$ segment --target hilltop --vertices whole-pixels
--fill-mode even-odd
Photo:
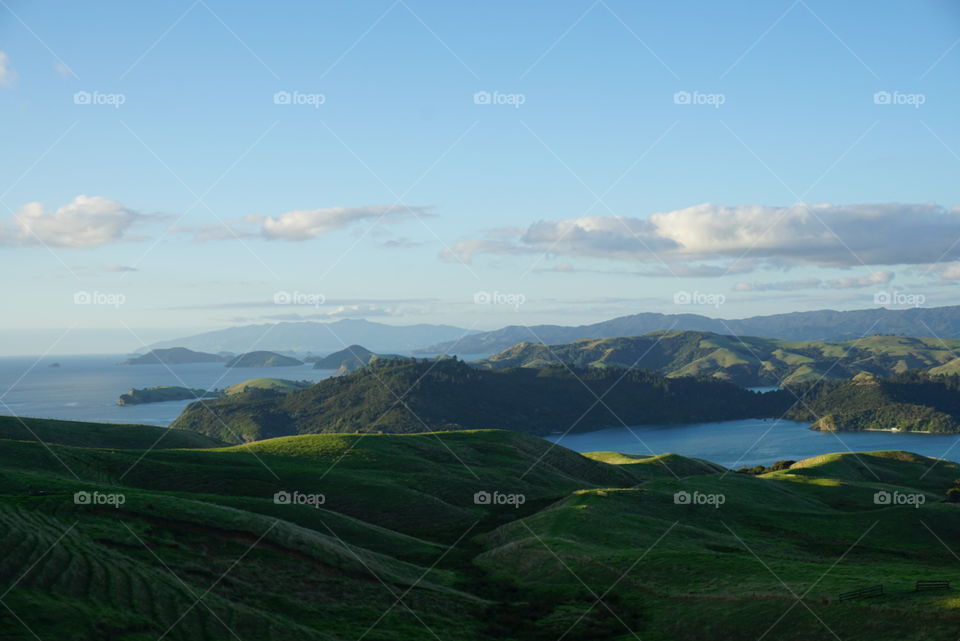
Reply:
[[[542,435],[564,430],[583,431],[615,426],[660,423],[683,423],[781,415],[788,407],[792,398],[787,392],[753,393],[727,382],[702,378],[668,378],[642,370],[621,371],[597,368],[573,370],[565,367],[527,368],[494,371],[478,369],[457,360],[378,359],[356,372],[322,381],[306,389],[277,398],[253,398],[237,396],[190,404],[172,426],[196,431],[234,443],[296,434],[340,432],[369,432],[406,433],[442,430],[499,428]]]
[[[564,344],[584,339],[642,335],[654,331],[670,329],[699,331],[742,336],[755,336],[795,341],[840,341],[856,339],[871,334],[886,334],[912,336],[935,336],[960,340],[960,305],[896,310],[881,308],[846,311],[824,310],[786,313],[740,319],[717,319],[695,314],[640,313],[591,324],[572,327],[555,325],[513,326],[453,339],[436,341],[416,352],[426,354],[492,354],[522,342]]]
[[[655,641],[691,641],[709,638],[817,639],[838,636],[843,639],[954,641],[960,621],[953,592],[913,592],[917,579],[960,580],[960,569],[947,544],[960,534],[960,508],[942,501],[960,474],[960,465],[903,452],[825,454],[761,476],[737,474],[711,463],[672,454],[652,457],[606,453],[583,456],[532,436],[502,431],[469,431],[400,435],[305,435],[209,449],[122,449],[137,427],[76,424],[68,430],[87,447],[29,441],[0,440],[0,581],[10,587],[3,600],[19,619],[2,618],[5,639],[25,641],[41,638],[201,641],[240,637],[277,641],[337,641],[436,637],[452,641],[610,641],[639,638]],[[840,592],[883,583],[886,595],[866,601],[838,601]]]
[[[642,336],[581,340],[570,344],[549,346],[537,343],[521,343],[476,363],[480,366],[495,369],[514,367],[539,367],[562,363],[583,367],[610,367],[651,369],[669,377],[698,375],[716,377],[746,386],[781,385],[827,378],[849,379],[862,371],[885,377],[922,368],[936,374],[960,370],[960,360],[955,355],[960,349],[960,339],[918,338],[879,335],[841,342],[788,341],[745,336],[730,336],[701,331],[672,331],[651,332]]]
[[[247,380],[230,386],[224,389],[224,394],[228,396],[256,390],[260,391],[265,390],[272,392],[277,392],[284,393],[309,387],[313,382],[304,380],[302,381],[295,381],[286,379],[261,377]]]
[[[377,358],[404,358],[394,354],[377,354],[359,345],[352,345],[344,349],[333,353],[325,357],[307,357],[304,362],[313,362],[314,369],[322,369],[335,370],[339,375],[356,370]]]

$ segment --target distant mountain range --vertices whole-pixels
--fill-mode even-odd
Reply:
[[[509,326],[498,330],[473,334],[458,341],[438,341],[414,353],[431,354],[492,354],[522,342],[546,343],[551,345],[569,343],[582,339],[639,336],[653,331],[670,329],[705,331],[720,334],[763,337],[799,341],[833,341],[853,339],[876,334],[888,334],[950,338],[960,338],[960,306],[891,310],[881,308],[846,311],[824,310],[787,313],[733,320],[712,318],[695,314],[639,313],[589,325],[573,326],[543,325],[529,326]]]
[[[666,376],[711,376],[746,386],[778,385],[822,379],[849,379],[862,372],[885,377],[911,370],[925,370],[932,374],[950,374],[960,372],[960,339],[923,339],[895,336],[873,336],[855,340],[835,342],[807,341],[785,341],[765,338],[729,336],[700,331],[657,331],[640,336],[582,340],[563,345],[521,343],[474,364],[489,369],[520,367],[536,368],[561,364],[579,367],[608,367],[650,369]]]
[[[311,322],[286,322],[233,327],[154,343],[150,348],[184,347],[193,350],[216,353],[224,351],[238,353],[248,352],[255,349],[289,353],[305,354],[309,352],[325,354],[344,349],[345,345],[361,344],[374,351],[396,351],[407,352],[440,341],[453,342],[472,332],[455,326],[423,324],[395,326],[358,319],[345,319],[331,323]]]

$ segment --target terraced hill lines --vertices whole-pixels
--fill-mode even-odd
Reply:
[[[583,456],[532,436],[506,431],[485,430],[403,435],[316,434],[204,449],[124,450],[134,432],[89,426],[102,448],[0,439],[0,585],[9,592],[2,598],[21,620],[0,609],[0,630],[5,641],[48,639],[142,641],[162,638],[180,641],[415,639],[550,641],[554,639],[688,641],[716,638],[820,639],[828,627],[844,640],[896,641],[925,639],[955,641],[960,609],[953,593],[915,593],[912,586],[921,578],[960,582],[960,567],[947,543],[960,537],[960,507],[942,500],[960,475],[960,466],[904,452],[832,453],[758,476],[731,472],[710,462],[671,454],[653,456],[600,452]],[[837,594],[881,582],[887,595],[869,603],[837,601]],[[910,500],[877,501],[879,492]]]

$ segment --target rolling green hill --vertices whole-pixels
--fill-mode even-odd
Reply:
[[[0,440],[39,441],[45,443],[81,447],[94,447],[120,449],[147,449],[153,447],[161,449],[207,448],[222,445],[221,441],[192,431],[143,425],[97,423],[24,417],[0,416]]]
[[[521,368],[499,371],[481,370],[456,360],[379,359],[348,375],[323,380],[309,388],[279,397],[230,397],[190,404],[172,425],[235,443],[306,433],[374,432],[407,433],[440,430],[479,429],[505,429],[542,435],[565,430],[584,431],[626,424],[680,423],[782,415],[793,398],[785,391],[761,395],[718,380],[686,378],[667,379],[651,372],[591,368],[574,371],[565,367]]]
[[[130,450],[126,426],[53,425],[99,448],[0,439],[0,585],[5,585],[0,623],[4,640],[68,639],[82,641],[354,640],[618,640],[689,641],[710,638],[840,639],[855,641],[954,641],[960,620],[957,592],[913,592],[915,580],[960,580],[960,565],[948,546],[960,536],[960,507],[941,500],[960,475],[960,466],[904,452],[828,454],[758,477],[730,472],[711,463],[673,455],[578,454],[532,436],[502,431],[445,432],[410,435],[306,435],[210,449]],[[883,583],[887,596],[861,601],[838,601],[840,592]],[[911,501],[876,499],[878,493]]]
[[[233,395],[252,390],[267,390],[280,392],[284,393],[304,388],[314,384],[310,381],[295,381],[286,379],[274,378],[265,378],[261,377],[247,380],[227,387],[224,391],[225,395]]]
[[[562,363],[583,367],[607,367],[651,369],[669,377],[699,375],[716,377],[746,386],[781,385],[827,378],[848,379],[861,372],[884,376],[921,368],[938,374],[960,371],[960,360],[954,356],[960,349],[959,339],[913,338],[897,336],[871,336],[856,340],[833,342],[801,342],[742,336],[729,336],[700,331],[659,331],[635,337],[587,339],[564,345],[520,343],[476,364],[493,369],[513,367],[541,367]]]

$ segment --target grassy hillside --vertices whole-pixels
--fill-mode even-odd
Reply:
[[[226,395],[233,395],[242,393],[251,390],[267,390],[283,392],[287,392],[305,388],[313,384],[311,381],[298,381],[276,378],[265,378],[261,377],[247,380],[227,387],[223,390]]]
[[[940,502],[943,486],[960,474],[958,466],[904,453],[877,452],[864,455],[833,455],[795,464],[791,469],[757,478],[738,474],[716,474],[654,480],[636,488],[580,491],[522,521],[510,523],[480,537],[484,549],[475,562],[510,591],[525,595],[525,606],[500,605],[501,626],[519,630],[532,639],[640,638],[654,640],[742,638],[878,640],[885,639],[952,639],[950,627],[960,625],[960,601],[953,592],[914,593],[917,579],[960,579],[960,565],[939,539],[960,533],[960,508]],[[874,495],[881,490],[922,495],[927,501],[918,508],[875,504]],[[860,601],[839,601],[839,593],[882,583],[888,596]],[[724,497],[721,505],[676,503],[677,492]],[[867,458],[869,471],[856,462]]]
[[[652,372],[590,368],[573,371],[565,366],[539,369],[521,368],[499,371],[481,370],[452,359],[439,361],[378,359],[354,373],[321,381],[311,387],[279,397],[233,397],[190,404],[172,425],[179,428],[190,429],[233,443],[304,433],[376,432],[407,433],[437,430],[491,428],[506,429],[541,435],[567,429],[582,431],[625,424],[678,423],[782,415],[793,398],[785,392],[760,395],[717,380],[686,378],[666,379]]]
[[[44,443],[84,447],[93,447],[123,449],[147,449],[153,447],[160,449],[205,448],[214,447],[223,442],[192,431],[140,425],[109,424],[23,417],[0,416],[0,440],[39,441]]]
[[[606,367],[651,369],[670,377],[699,375],[716,377],[747,386],[780,385],[821,379],[848,379],[860,372],[886,376],[916,369],[930,370],[935,373],[949,373],[960,370],[960,361],[954,357],[960,346],[959,339],[913,338],[897,336],[872,336],[856,340],[836,342],[797,342],[745,336],[730,336],[698,331],[659,331],[635,337],[587,339],[564,345],[521,343],[479,362],[480,366],[496,369],[511,367],[540,367],[561,363],[583,367]]]
[[[960,621],[960,601],[953,592],[915,593],[912,584],[921,578],[960,581],[960,566],[947,546],[960,535],[960,506],[939,502],[960,475],[960,466],[903,452],[824,455],[760,477],[733,473],[713,464],[672,454],[651,457],[606,452],[583,456],[531,436],[505,431],[446,432],[411,435],[307,435],[214,449],[143,451],[122,449],[101,431],[101,449],[0,440],[0,581],[6,591],[0,629],[11,641],[69,638],[76,641],[217,640],[224,639],[327,640],[439,638],[445,640],[698,640],[709,638],[843,639],[881,641],[954,640]],[[838,602],[839,592],[883,583],[889,596],[866,601]],[[925,497],[921,506],[875,503],[879,491]],[[316,506],[274,500],[277,492],[324,497]],[[512,504],[476,502],[477,492],[524,497]],[[123,498],[115,505],[74,500],[75,492]],[[722,502],[678,501],[676,495],[723,496]]]

